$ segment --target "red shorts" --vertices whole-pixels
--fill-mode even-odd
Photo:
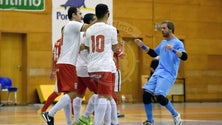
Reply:
[[[90,91],[91,91],[95,93],[97,93],[97,86],[95,82],[92,81],[90,77],[78,77],[78,91],[77,89],[78,93],[79,94],[84,95],[86,90],[87,87]]]
[[[109,72],[93,72],[89,73],[89,74],[92,80],[96,83],[98,87],[98,92],[97,90],[98,95],[103,96],[112,96],[114,91],[114,85],[115,77],[113,73]]]
[[[57,69],[57,73],[56,71],[57,76],[57,80],[58,92],[66,92],[77,91],[78,87],[78,80],[76,71],[76,67],[72,65],[68,64],[58,64],[56,65]]]

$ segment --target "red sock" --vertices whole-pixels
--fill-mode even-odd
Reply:
[[[45,112],[47,109],[54,101],[54,100],[60,95],[55,92],[51,93],[51,94],[47,99],[44,105],[41,110],[41,112]]]

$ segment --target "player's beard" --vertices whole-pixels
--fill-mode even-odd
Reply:
[[[164,38],[168,38],[169,37],[169,33],[166,33],[162,32],[162,34]]]

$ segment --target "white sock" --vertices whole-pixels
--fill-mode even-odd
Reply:
[[[99,98],[98,100],[98,104],[95,109],[94,121],[94,125],[101,125],[105,115],[107,107],[107,101],[109,101],[105,98]]]
[[[82,98],[77,97],[73,100],[74,114],[75,118],[74,116],[75,120],[76,124],[77,123],[81,122],[79,120],[81,110],[82,102]]]
[[[89,117],[94,111],[94,107],[95,103],[98,98],[98,95],[97,94],[93,94],[90,98],[87,105],[85,112],[83,115],[85,117]]]
[[[54,117],[55,113],[63,108],[68,105],[68,102],[69,104],[71,100],[68,94],[64,94],[66,95],[63,95],[59,101],[55,104],[49,112],[49,116]]]
[[[111,123],[114,125],[118,125],[119,121],[118,123],[117,111],[117,108],[116,103],[114,99],[113,98],[110,102],[111,106]]]
[[[64,111],[67,122],[67,125],[72,125],[72,106],[71,101],[69,104],[64,107]]]
[[[111,123],[111,106],[110,101],[107,101],[107,106],[106,113],[104,117],[104,125],[110,125]]]

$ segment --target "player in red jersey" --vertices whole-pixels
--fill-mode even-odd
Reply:
[[[125,42],[122,40],[121,39],[119,32],[119,30],[117,30],[118,35],[118,39],[119,43],[121,41],[120,47],[119,45],[117,49],[114,53],[114,56],[113,56],[116,67],[115,78],[114,93],[113,97],[117,105],[118,105],[118,94],[121,90],[121,73],[119,63],[119,59],[122,58],[123,58],[124,54],[124,46]],[[117,115],[117,117],[124,117],[124,114],[122,114],[118,112]]]
[[[62,34],[60,39],[57,40],[54,45],[53,50],[52,65],[52,67],[50,75],[50,79],[53,80],[55,79],[56,75],[56,64],[60,54],[61,48],[63,37],[63,33],[64,25],[61,29],[61,34]],[[41,113],[47,112],[46,111],[48,108],[61,93],[58,92],[57,83],[56,81],[54,91],[50,94],[46,101],[44,105],[41,109]]]

